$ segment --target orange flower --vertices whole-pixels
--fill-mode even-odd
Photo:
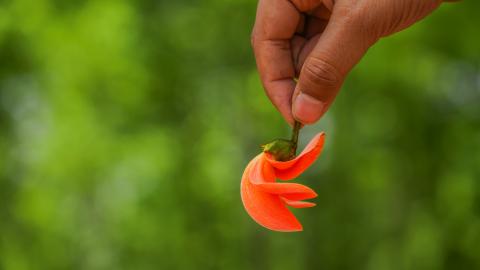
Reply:
[[[300,155],[293,159],[288,161],[276,161],[270,153],[262,153],[255,157],[247,166],[242,177],[241,186],[241,195],[244,206],[248,214],[259,224],[271,230],[289,232],[302,230],[302,226],[293,214],[286,206],[298,208],[314,207],[314,203],[302,201],[308,199],[315,198],[317,195],[313,190],[306,186],[295,183],[278,183],[275,179],[288,180],[295,178],[305,171],[317,158],[321,153],[324,143],[324,133],[320,133],[313,138]]]

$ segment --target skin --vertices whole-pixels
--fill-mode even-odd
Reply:
[[[294,119],[304,124],[313,124],[328,110],[348,74],[368,50],[372,46],[380,39],[405,29],[432,13],[443,2],[440,0],[260,0],[258,5],[255,25],[252,34],[252,44],[261,80],[268,96],[274,105],[292,126]],[[298,77],[298,83],[293,79]]]

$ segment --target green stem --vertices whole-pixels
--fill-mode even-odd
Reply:
[[[297,121],[295,121],[293,129],[292,134],[291,140],[293,144],[293,154],[296,155],[296,153],[298,142],[299,132],[301,127],[301,123]]]

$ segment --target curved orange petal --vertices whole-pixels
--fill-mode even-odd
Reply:
[[[287,232],[300,231],[302,230],[302,226],[296,218],[285,205],[285,203],[281,200],[279,196],[267,193],[263,191],[256,185],[252,183],[249,178],[250,172],[256,162],[254,158],[248,165],[243,174],[241,184],[241,195],[242,201],[247,212],[257,223],[271,230]]]
[[[298,156],[294,159],[286,161],[279,161],[275,160],[272,154],[265,152],[265,155],[268,162],[276,169],[283,170],[291,168],[298,160]]]
[[[306,208],[313,207],[316,205],[315,203],[302,201],[292,200],[287,199],[281,196],[279,197],[288,205],[295,208]]]
[[[288,194],[282,194],[281,196],[287,199],[292,200],[298,201],[301,200],[311,199],[317,197],[317,195],[315,192],[314,194],[308,193],[290,193]]]
[[[300,154],[295,159],[288,161],[283,162],[274,160],[272,156],[268,154],[265,155],[267,162],[272,165],[275,169],[275,176],[282,180],[289,180],[295,178],[305,171],[318,157],[322,151],[325,139],[325,133],[321,132],[314,137]]]
[[[258,155],[250,162],[250,167],[248,178],[249,176],[249,180],[252,184],[271,183],[275,182],[275,173],[274,169],[267,161],[265,157],[264,153],[262,153]]]
[[[317,195],[312,189],[306,186],[296,183],[263,183],[258,185],[261,190],[268,193],[272,194],[279,195],[289,198],[302,198],[296,200],[315,198]]]

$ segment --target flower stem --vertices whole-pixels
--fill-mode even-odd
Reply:
[[[297,121],[295,121],[294,126],[292,132],[291,142],[293,143],[293,151],[292,151],[295,156],[296,154],[296,153],[298,142],[299,132],[301,127],[301,123]]]

